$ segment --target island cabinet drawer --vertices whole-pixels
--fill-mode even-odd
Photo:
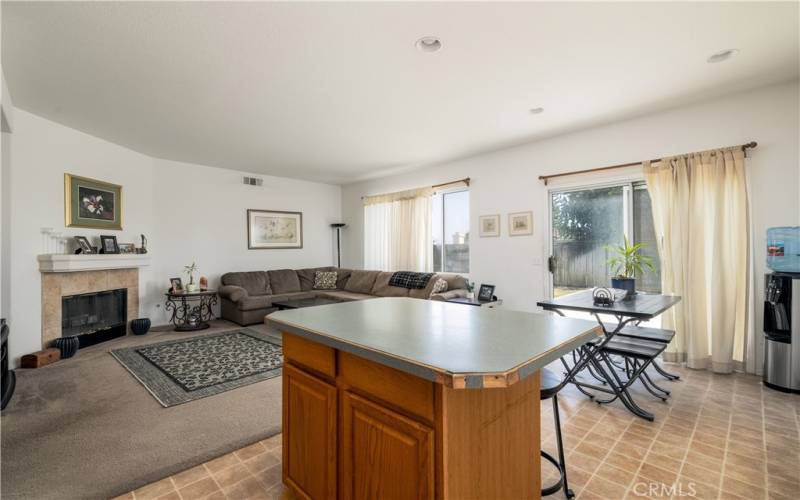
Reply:
[[[337,418],[338,406],[336,387],[304,372],[290,365],[284,365],[283,372],[283,474],[283,481],[293,487],[301,498],[312,499],[330,499],[336,497],[337,485]]]
[[[322,375],[332,379],[336,377],[336,351],[333,349],[322,344],[310,341],[298,336],[287,333],[283,333],[282,339],[283,345],[283,353],[286,360]]]
[[[345,389],[351,389],[355,392],[364,394],[370,399],[381,401],[395,407],[405,413],[420,417],[430,423],[434,421],[435,402],[434,383],[401,371],[375,363],[355,355],[338,351],[338,383]]]
[[[434,499],[434,431],[429,427],[346,390],[341,392],[342,418],[340,425],[341,438],[340,479],[340,492],[342,500],[395,499]]]

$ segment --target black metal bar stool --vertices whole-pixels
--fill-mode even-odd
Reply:
[[[559,479],[555,484],[542,488],[541,495],[546,496],[551,495],[563,489],[567,499],[572,499],[575,495],[568,485],[567,473],[561,432],[559,411],[557,394],[566,384],[569,380],[569,377],[561,378],[554,372],[546,368],[541,369],[540,390],[540,400],[552,399],[558,458],[557,460],[544,450],[540,450],[540,455],[558,469],[560,475]]]

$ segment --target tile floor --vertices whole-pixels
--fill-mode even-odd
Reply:
[[[599,406],[568,386],[559,396],[570,486],[580,499],[667,498],[685,498],[747,500],[769,499],[782,500],[796,499],[800,490],[800,396],[787,395],[764,388],[757,377],[742,375],[717,375],[668,365],[667,369],[681,374],[681,381],[669,382],[656,378],[658,384],[673,391],[668,403],[662,403],[643,391],[635,390],[636,400],[656,415],[656,421],[651,423],[631,415],[617,403]],[[293,498],[281,483],[281,437],[276,436],[134,491],[119,498],[142,500]],[[555,455],[555,446],[551,403],[544,401],[542,408],[542,447]],[[553,482],[555,475],[549,464],[543,463],[543,483]],[[560,492],[550,498],[564,498]]]

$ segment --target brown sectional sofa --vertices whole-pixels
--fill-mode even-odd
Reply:
[[[263,322],[266,315],[278,309],[272,303],[280,300],[322,297],[343,301],[363,300],[378,297],[407,297],[436,300],[467,296],[467,280],[460,275],[447,273],[438,273],[429,282],[425,289],[412,289],[390,286],[389,281],[393,272],[354,270],[331,267],[320,267],[295,270],[287,269],[279,270],[225,273],[221,278],[219,293],[221,300],[221,317],[244,326]],[[313,288],[316,271],[338,271],[336,290],[317,290]],[[448,291],[431,296],[431,291],[438,277],[448,281]]]

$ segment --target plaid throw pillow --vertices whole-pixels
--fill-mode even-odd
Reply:
[[[439,278],[434,283],[433,287],[431,291],[431,296],[437,294],[441,293],[446,292],[448,288],[448,284],[446,280]]]
[[[313,288],[323,290],[336,289],[336,285],[338,276],[338,272],[334,271],[317,271],[315,274],[315,279]]]

